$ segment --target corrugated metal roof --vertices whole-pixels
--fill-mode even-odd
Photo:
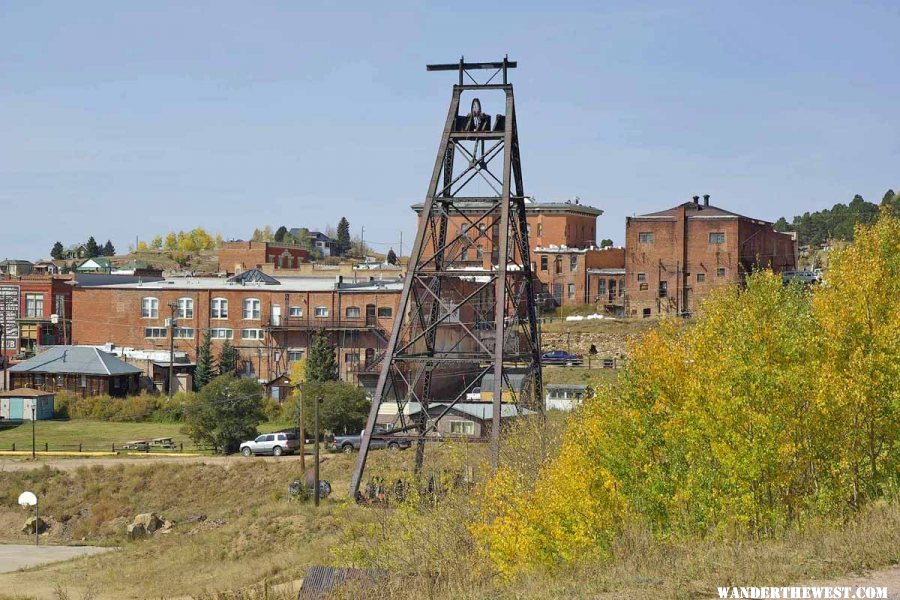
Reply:
[[[451,409],[483,421],[491,420],[493,417],[493,404],[486,402],[473,402],[465,403],[461,402],[452,406]],[[501,406],[501,418],[515,417],[521,414],[526,415],[534,412],[524,408],[519,408],[514,404],[504,402]],[[441,413],[450,403],[434,403],[429,406],[429,411]],[[409,415],[413,415],[421,411],[421,404],[417,403],[409,403]]]
[[[121,360],[110,354],[90,346],[51,346],[36,356],[10,367],[9,372],[29,372],[53,374],[79,374],[109,376],[126,375],[141,373],[140,369]]]
[[[335,591],[346,585],[355,591],[369,590],[375,587],[379,581],[387,578],[387,572],[379,570],[320,566],[310,566],[304,576],[298,596],[298,600],[317,600],[329,598]]]

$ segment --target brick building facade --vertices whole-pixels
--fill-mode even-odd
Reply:
[[[69,329],[64,329],[68,323],[72,313],[72,293],[71,276],[32,275],[8,276],[0,279],[0,355],[8,358],[29,356],[33,354],[36,346],[62,344],[67,341]]]
[[[596,247],[596,221],[603,211],[594,207],[572,202],[546,203],[526,202],[526,213],[530,246],[530,262],[540,287],[539,303],[542,307],[567,306],[598,302],[602,297],[604,303],[621,304],[621,296],[614,290],[621,289],[622,273],[610,273],[608,269],[624,269],[624,248],[613,248],[601,250]],[[464,215],[452,215],[449,220],[449,234],[465,236],[465,249],[452,261],[455,267],[490,268],[493,259],[495,263],[494,249],[500,236],[497,219],[474,226]],[[472,214],[485,210],[486,205],[473,203]],[[421,216],[422,205],[418,204],[411,207]],[[610,299],[608,289],[613,289],[614,293]]]
[[[218,249],[219,271],[230,274],[238,273],[251,269],[259,269],[268,264],[281,269],[289,269],[296,268],[302,263],[309,262],[309,252],[305,249],[295,245],[270,242],[248,241],[230,241],[221,243]]]
[[[693,314],[701,301],[716,287],[730,283],[739,283],[755,268],[770,268],[776,272],[796,268],[795,242],[790,235],[774,231],[772,223],[739,215],[709,204],[709,197],[705,196],[702,203],[698,197],[670,209],[626,219],[626,238],[625,275],[627,315],[642,316]]]
[[[534,247],[535,272],[541,286],[540,304],[544,306],[571,306],[589,304],[597,304],[613,308],[621,305],[623,298],[620,294],[624,281],[624,272],[625,248],[608,248],[604,249],[559,247]]]
[[[75,288],[72,301],[74,314],[72,337],[75,344],[102,345],[110,342],[122,348],[169,351],[170,333],[165,321],[171,314],[170,303],[174,303],[176,324],[174,338],[176,352],[183,352],[194,362],[205,331],[209,330],[212,336],[213,352],[217,357],[226,340],[238,348],[241,356],[239,367],[244,374],[267,382],[289,371],[290,363],[304,356],[315,331],[326,331],[337,349],[341,378],[352,381],[383,351],[397,311],[402,281],[350,283],[318,278],[286,278],[243,284],[220,278],[173,278],[161,281],[117,283],[111,280],[86,283]]]

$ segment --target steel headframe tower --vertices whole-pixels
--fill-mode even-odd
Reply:
[[[503,406],[512,414],[524,407],[543,413],[540,344],[529,243],[513,88],[507,79],[508,69],[517,67],[515,62],[466,63],[462,57],[458,63],[426,66],[428,71],[457,71],[459,79],[453,91],[427,194],[421,206],[417,236],[411,253],[397,315],[383,360],[351,487],[351,497],[357,497],[372,440],[407,439],[416,444],[416,471],[421,470],[426,440],[435,438],[438,423],[457,403],[477,401],[493,392],[483,410],[487,416],[489,401],[492,405],[490,438],[492,466],[496,467],[500,448],[500,425]],[[374,429],[380,409],[387,404],[396,406],[396,422],[389,432]],[[482,98],[493,97],[505,112],[492,117],[482,111]],[[471,393],[489,373],[493,375],[491,387],[482,394]],[[470,72],[483,70],[494,71],[486,83],[478,83]],[[471,108],[467,114],[459,114],[464,95]],[[491,83],[500,74],[503,82]]]

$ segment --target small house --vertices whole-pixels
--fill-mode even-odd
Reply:
[[[585,384],[547,384],[544,386],[545,396],[545,406],[547,410],[551,410],[570,411],[580,405],[584,398],[587,388]]]
[[[138,392],[141,369],[127,363],[110,354],[91,346],[51,346],[42,352],[31,358],[9,368],[10,387],[19,387],[52,392],[63,390],[75,393],[83,397],[106,394],[119,397]]]
[[[441,403],[431,404],[428,409],[428,421],[438,420],[435,429],[436,435],[442,437],[463,437],[479,439],[486,439],[489,435],[492,427],[493,413],[493,405],[489,403],[479,402],[474,403],[468,402],[450,406],[449,403]],[[515,405],[504,403],[501,407],[501,423],[521,415],[534,414],[531,410],[520,408]],[[409,403],[408,418],[414,419],[422,410],[420,403]]]
[[[111,263],[107,258],[101,257],[94,257],[88,259],[76,267],[75,271],[79,273],[111,273],[113,268]]]
[[[11,390],[0,392],[0,419],[9,420],[47,420],[54,418],[54,394],[39,390],[24,388],[20,388]]]

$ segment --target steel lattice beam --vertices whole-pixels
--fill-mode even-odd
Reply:
[[[384,404],[396,404],[399,422],[393,433],[416,442],[416,469],[421,469],[425,446],[440,422],[488,373],[493,375],[492,399],[491,462],[496,467],[500,448],[500,423],[504,403],[543,411],[540,345],[530,255],[513,88],[507,81],[507,69],[516,67],[516,62],[466,63],[462,58],[458,64],[428,66],[431,71],[459,70],[459,83],[454,87],[410,259],[396,319],[384,357],[350,489],[351,497],[358,495],[378,414]],[[470,96],[477,92],[493,96],[504,113],[492,117],[481,110],[480,99],[474,97],[468,114],[459,114],[464,95]],[[497,70],[486,83],[479,84],[469,71],[483,69]],[[411,401],[419,404],[420,411],[411,420],[404,411]],[[511,373],[523,376],[521,388],[514,384]],[[443,407],[431,414],[428,408],[437,403]],[[502,83],[491,82],[502,72]],[[391,434],[375,434],[374,438],[383,439]],[[475,262],[468,258],[474,248]]]

